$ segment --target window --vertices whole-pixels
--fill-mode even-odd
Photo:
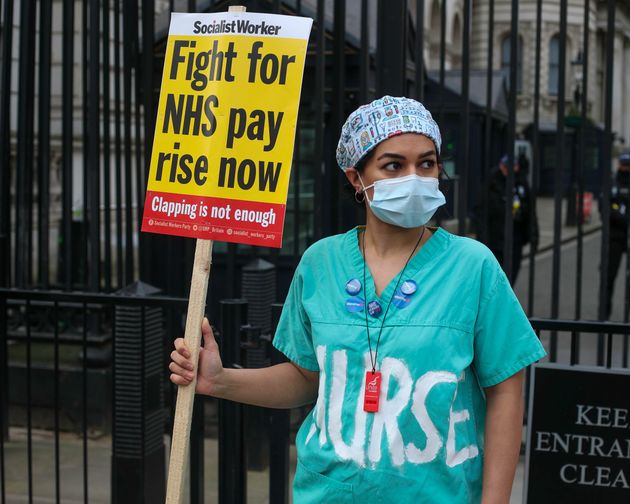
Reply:
[[[439,0],[434,0],[431,7],[430,28],[427,33],[429,37],[430,45],[429,55],[430,65],[431,68],[436,69],[440,67],[440,47],[441,25],[441,8]]]
[[[548,80],[548,95],[557,96],[559,88],[559,69],[560,65],[559,56],[559,36],[556,34],[551,38],[549,46]]]
[[[462,56],[462,27],[459,14],[457,14],[454,19],[453,24],[452,30],[451,45],[451,51],[452,57],[451,62],[452,68],[457,69],[461,68]]]
[[[510,74],[511,52],[511,37],[509,33],[503,40],[501,48],[501,69],[506,77],[509,87],[510,83]],[[522,93],[523,75],[522,70],[523,48],[522,38],[519,35],[517,43],[517,63],[516,68],[517,76],[516,89],[517,93]]]
[[[280,255],[288,255],[301,256],[305,249],[314,242],[315,206],[315,179],[317,175],[316,162],[316,124],[306,113],[300,115],[299,131],[297,137],[298,144],[296,148],[290,181],[287,201],[283,239],[283,244]],[[296,197],[296,189],[299,200]]]

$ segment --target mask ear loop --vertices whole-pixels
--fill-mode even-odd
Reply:
[[[363,203],[366,199],[368,202],[368,204],[372,204],[371,203],[368,196],[366,191],[371,187],[375,184],[373,184],[367,187],[365,187],[360,175],[360,174],[357,170],[357,175],[363,189],[361,192],[357,191],[355,191],[355,200],[359,203]],[[362,196],[359,200],[359,195]]]

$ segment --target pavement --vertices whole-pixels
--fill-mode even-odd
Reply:
[[[32,430],[32,504],[55,504],[55,441],[51,431]],[[83,443],[82,437],[74,433],[61,433],[59,441],[60,502],[64,504],[84,504]],[[10,428],[10,442],[5,443],[5,488],[7,504],[21,504],[29,502],[28,467],[28,445],[27,430],[23,428]],[[88,439],[87,460],[88,471],[87,478],[87,503],[92,504],[107,504],[111,502],[110,493],[111,457],[111,435]],[[217,503],[218,495],[217,481],[218,477],[218,443],[216,439],[206,439],[204,445],[205,503]],[[248,503],[262,504],[268,502],[268,471],[247,471],[247,487]],[[295,468],[295,450],[292,445],[291,478]],[[165,447],[169,446],[169,437],[165,436]],[[168,469],[168,454],[164,466]],[[190,500],[186,495],[185,502]]]
[[[539,228],[539,242],[537,253],[541,253],[553,248],[554,242],[555,208],[555,202],[553,198],[547,197],[538,197],[536,206]],[[560,241],[563,244],[576,239],[578,234],[577,226],[566,226],[566,220],[567,202],[563,198],[561,208],[561,226]],[[583,234],[588,235],[601,229],[601,223],[599,212],[593,207],[589,218],[583,225]],[[530,256],[529,244],[524,249],[524,257]]]
[[[554,242],[555,210],[555,200],[551,197],[538,197],[536,204],[536,211],[538,219],[539,229],[539,244],[536,253],[541,253],[553,248]],[[560,236],[562,245],[576,239],[578,234],[578,230],[577,226],[566,226],[566,218],[567,202],[565,198],[561,202]],[[583,223],[583,234],[588,235],[601,229],[601,223],[598,211],[594,207],[587,221]],[[442,227],[453,233],[457,233],[458,227],[458,219],[453,219],[441,222]],[[528,244],[523,248],[524,259],[528,257],[530,253],[530,248]],[[474,234],[469,235],[474,238]]]
[[[20,504],[29,502],[28,463],[28,432],[22,428],[11,428],[9,441],[4,443],[4,490],[7,504]],[[84,503],[83,439],[75,433],[62,433],[59,438],[60,501],[66,504]],[[55,502],[55,441],[51,431],[32,431],[32,503],[37,504],[49,504]],[[93,504],[110,503],[111,436],[93,437],[88,438],[87,453],[88,462],[87,487],[88,503]],[[538,198],[537,205],[540,233],[538,254],[553,248],[554,228],[554,202],[552,198]],[[217,502],[218,446],[216,439],[205,439],[205,503]],[[248,504],[268,504],[268,471],[248,471]],[[524,474],[524,460],[521,456],[512,492],[511,504],[521,504]],[[577,228],[564,226],[566,205],[563,200],[561,239],[563,243],[576,239]],[[584,226],[584,233],[588,235],[601,227],[597,211]],[[292,478],[295,466],[295,450],[292,445],[290,470]],[[165,436],[165,446],[170,441]]]

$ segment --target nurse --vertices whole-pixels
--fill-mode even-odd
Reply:
[[[366,225],[318,241],[305,252],[293,278],[273,344],[288,357],[289,362],[263,369],[225,369],[207,319],[202,326],[204,345],[195,371],[182,338],[176,341],[170,366],[172,383],[188,385],[197,371],[197,393],[265,407],[289,408],[316,402],[296,436],[298,459],[292,498],[298,504],[338,502],[508,503],[520,449],[523,412],[523,369],[546,354],[492,253],[481,243],[427,225],[437,208],[446,201],[439,189],[441,136],[436,122],[420,102],[402,97],[385,96],[354,111],[344,124],[337,149],[337,161],[366,211]]]

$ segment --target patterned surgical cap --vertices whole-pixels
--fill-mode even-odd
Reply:
[[[361,106],[350,115],[343,126],[336,152],[336,159],[342,171],[355,166],[360,160],[380,143],[390,137],[405,133],[416,133],[423,134],[434,142],[438,155],[441,147],[441,137],[438,125],[433,119],[431,113],[419,102],[413,99],[402,97],[385,96],[366,105]]]

